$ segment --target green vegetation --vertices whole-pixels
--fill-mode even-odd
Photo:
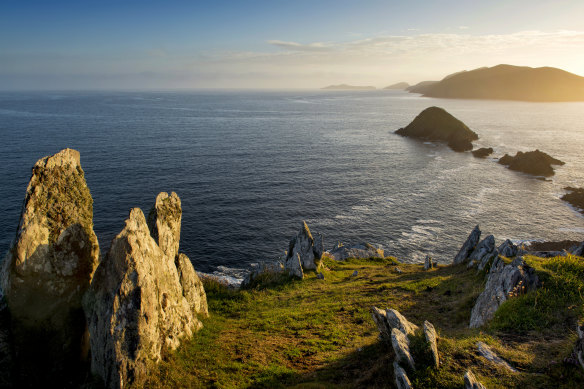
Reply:
[[[425,272],[420,265],[398,264],[403,273],[396,273],[397,260],[390,258],[338,262],[328,259],[323,260],[324,281],[317,279],[315,273],[309,271],[303,282],[284,276],[266,275],[246,290],[236,291],[208,279],[205,283],[211,317],[204,320],[204,328],[190,341],[185,342],[176,352],[170,354],[153,370],[147,388],[212,387],[224,388],[247,387],[295,387],[310,388],[333,387],[394,387],[392,346],[379,340],[377,329],[369,313],[370,306],[397,309],[414,323],[421,325],[425,319],[433,323],[439,335],[438,348],[441,360],[441,369],[431,368],[424,338],[420,333],[410,338],[418,369],[409,375],[415,388],[461,388],[465,371],[470,368],[488,388],[563,388],[573,388],[584,382],[584,373],[581,368],[563,363],[563,359],[569,356],[575,340],[575,322],[583,313],[584,261],[576,257],[545,259],[530,257],[526,259],[537,271],[544,285],[540,290],[520,295],[504,304],[491,325],[480,330],[468,328],[470,312],[476,298],[484,286],[485,274],[459,266],[442,266]],[[508,373],[479,356],[476,350],[476,341],[483,341],[521,372]]]

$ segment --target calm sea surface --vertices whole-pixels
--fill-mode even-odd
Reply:
[[[94,226],[102,248],[108,247],[113,237],[122,229],[130,208],[141,207],[146,214],[160,191],[177,191],[183,203],[181,248],[192,260],[197,270],[211,272],[221,267],[246,268],[251,263],[280,256],[304,219],[313,231],[324,233],[326,249],[338,242],[353,243],[366,241],[380,246],[403,261],[419,262],[428,253],[441,262],[450,262],[474,225],[479,223],[484,234],[494,233],[498,245],[503,239],[526,240],[584,240],[584,218],[560,199],[564,185],[584,186],[584,103],[538,103],[429,99],[399,91],[341,92],[310,91],[300,92],[197,92],[132,92],[0,93],[0,252],[6,252],[14,236],[31,169],[36,160],[67,147],[78,149],[94,201]],[[480,160],[467,153],[456,153],[441,145],[423,143],[396,136],[393,131],[408,124],[421,110],[434,105],[443,107],[480,135],[475,147],[494,147],[495,156],[538,148],[566,162],[549,182],[504,169],[492,159]]]

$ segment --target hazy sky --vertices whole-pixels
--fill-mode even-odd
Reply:
[[[147,0],[53,1],[0,0],[0,89],[91,89],[96,88],[155,89],[178,88],[316,88],[330,84],[345,83],[382,87],[399,81],[416,82],[429,79],[439,79],[452,72],[503,63],[532,66],[553,66],[584,76],[584,0],[414,0],[384,1],[370,0],[348,1],[341,0],[199,1]]]

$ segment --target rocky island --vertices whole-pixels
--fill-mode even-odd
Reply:
[[[323,90],[375,90],[377,89],[373,86],[359,86],[344,84],[341,84],[337,85],[332,85],[321,88]]]
[[[399,135],[431,141],[437,141],[446,142],[452,150],[460,152],[472,150],[472,141],[478,139],[478,135],[469,128],[462,122],[450,114],[442,108],[436,107],[429,107],[420,113],[408,126],[398,129],[395,133]]]
[[[498,163],[507,166],[509,169],[525,173],[536,176],[548,177],[554,175],[554,170],[552,165],[564,165],[564,162],[561,161],[552,157],[546,153],[539,150],[524,152],[517,152],[515,156],[511,156],[506,154],[498,160]]]
[[[577,208],[580,212],[584,214],[584,188],[567,187],[563,189],[569,193],[564,194],[561,199],[569,203],[573,206]]]
[[[477,157],[478,158],[485,158],[492,154],[494,152],[493,148],[489,147],[490,148],[480,148],[472,151],[473,156]]]
[[[410,92],[419,93],[427,97],[467,99],[482,99],[513,100],[539,102],[584,101],[584,77],[555,68],[549,67],[534,68],[523,66],[517,66],[501,64],[490,68],[485,67],[469,71],[458,72],[450,75],[438,82],[429,82],[417,84],[414,88],[409,88]]]

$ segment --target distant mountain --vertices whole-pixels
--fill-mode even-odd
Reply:
[[[403,90],[411,86],[406,82],[398,82],[400,83],[393,84],[382,89],[389,90]]]
[[[406,90],[412,93],[421,93],[423,94],[426,89],[432,85],[437,83],[440,81],[423,81],[421,82],[411,86],[407,87]]]
[[[331,85],[320,89],[327,90],[373,90],[377,89],[373,86],[358,86],[345,84],[342,84],[338,85]]]
[[[439,82],[424,85],[416,84],[416,89],[408,88],[410,92],[420,93],[428,97],[472,99],[487,99],[549,102],[560,101],[584,101],[584,77],[579,76],[556,68],[546,67],[536,68],[507,65],[499,65],[489,68],[483,68],[451,74]]]

